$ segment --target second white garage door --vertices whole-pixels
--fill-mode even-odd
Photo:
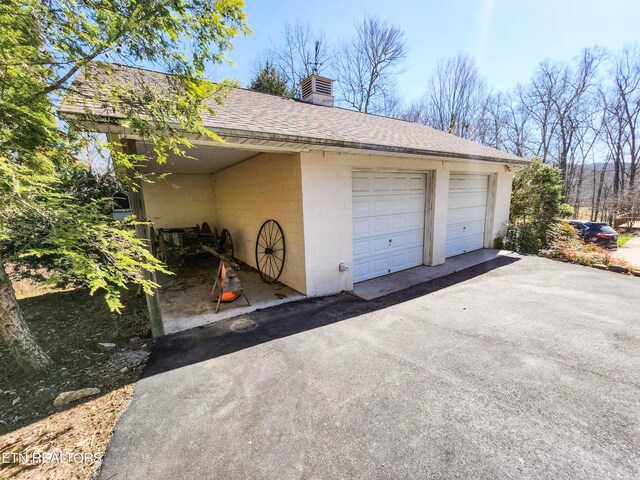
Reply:
[[[446,258],[483,248],[487,207],[488,175],[462,174],[451,174],[449,184],[446,251]]]
[[[353,281],[358,282],[420,265],[423,261],[424,217],[425,213],[425,176],[421,174],[357,172],[353,174]]]

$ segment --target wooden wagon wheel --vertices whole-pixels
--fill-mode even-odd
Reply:
[[[257,238],[255,251],[256,265],[263,280],[268,283],[273,283],[278,280],[282,272],[284,266],[286,249],[285,248],[285,239],[283,231],[278,222],[274,220],[267,220],[261,227]]]

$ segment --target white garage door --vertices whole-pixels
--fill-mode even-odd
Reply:
[[[448,203],[446,258],[483,248],[484,244],[485,221],[487,208],[488,176],[483,175],[452,174],[450,177]]]
[[[421,174],[387,173],[353,173],[353,250],[354,256],[353,269],[354,283],[417,266],[423,263],[424,218],[425,206],[425,176]]]

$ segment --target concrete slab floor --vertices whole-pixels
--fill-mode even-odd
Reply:
[[[219,313],[215,313],[217,296],[211,295],[217,269],[217,262],[213,257],[199,256],[189,260],[185,266],[174,269],[175,276],[165,276],[159,280],[162,286],[160,293],[160,301],[166,334],[171,334],[272,306],[305,298],[304,295],[280,283],[268,284],[262,280],[258,272],[254,270],[242,269],[237,273],[250,304],[249,306],[242,296],[230,303],[221,303]]]
[[[436,266],[421,266],[355,284],[353,292],[356,296],[366,300],[370,300],[403,290],[412,286],[429,281],[502,257],[511,257],[518,258],[517,254],[505,250],[483,249],[452,257],[447,259],[444,264]]]

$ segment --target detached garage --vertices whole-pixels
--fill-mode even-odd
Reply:
[[[332,107],[331,80],[314,75],[303,82],[305,96],[300,100],[233,88],[223,105],[209,104],[215,114],[206,116],[204,125],[225,141],[220,143],[198,134],[188,134],[194,147],[188,152],[191,158],[171,157],[163,166],[150,162],[145,169],[167,175],[153,184],[142,184],[144,219],[164,227],[187,227],[199,218],[228,229],[237,245],[236,257],[255,268],[254,253],[255,239],[261,224],[271,217],[279,222],[287,239],[287,261],[279,281],[307,296],[317,296],[352,290],[354,284],[417,266],[442,264],[450,257],[493,246],[494,240],[504,234],[508,218],[513,167],[529,161],[419,124]],[[89,129],[106,133],[112,141],[136,143],[138,153],[152,152],[138,133],[121,124],[116,105],[106,108],[99,99],[99,84],[106,81],[128,82],[141,71],[114,64],[107,80],[89,67],[73,83],[82,95],[68,95],[59,109],[66,120]],[[161,85],[168,80],[162,72],[142,71],[149,79],[148,84]]]

